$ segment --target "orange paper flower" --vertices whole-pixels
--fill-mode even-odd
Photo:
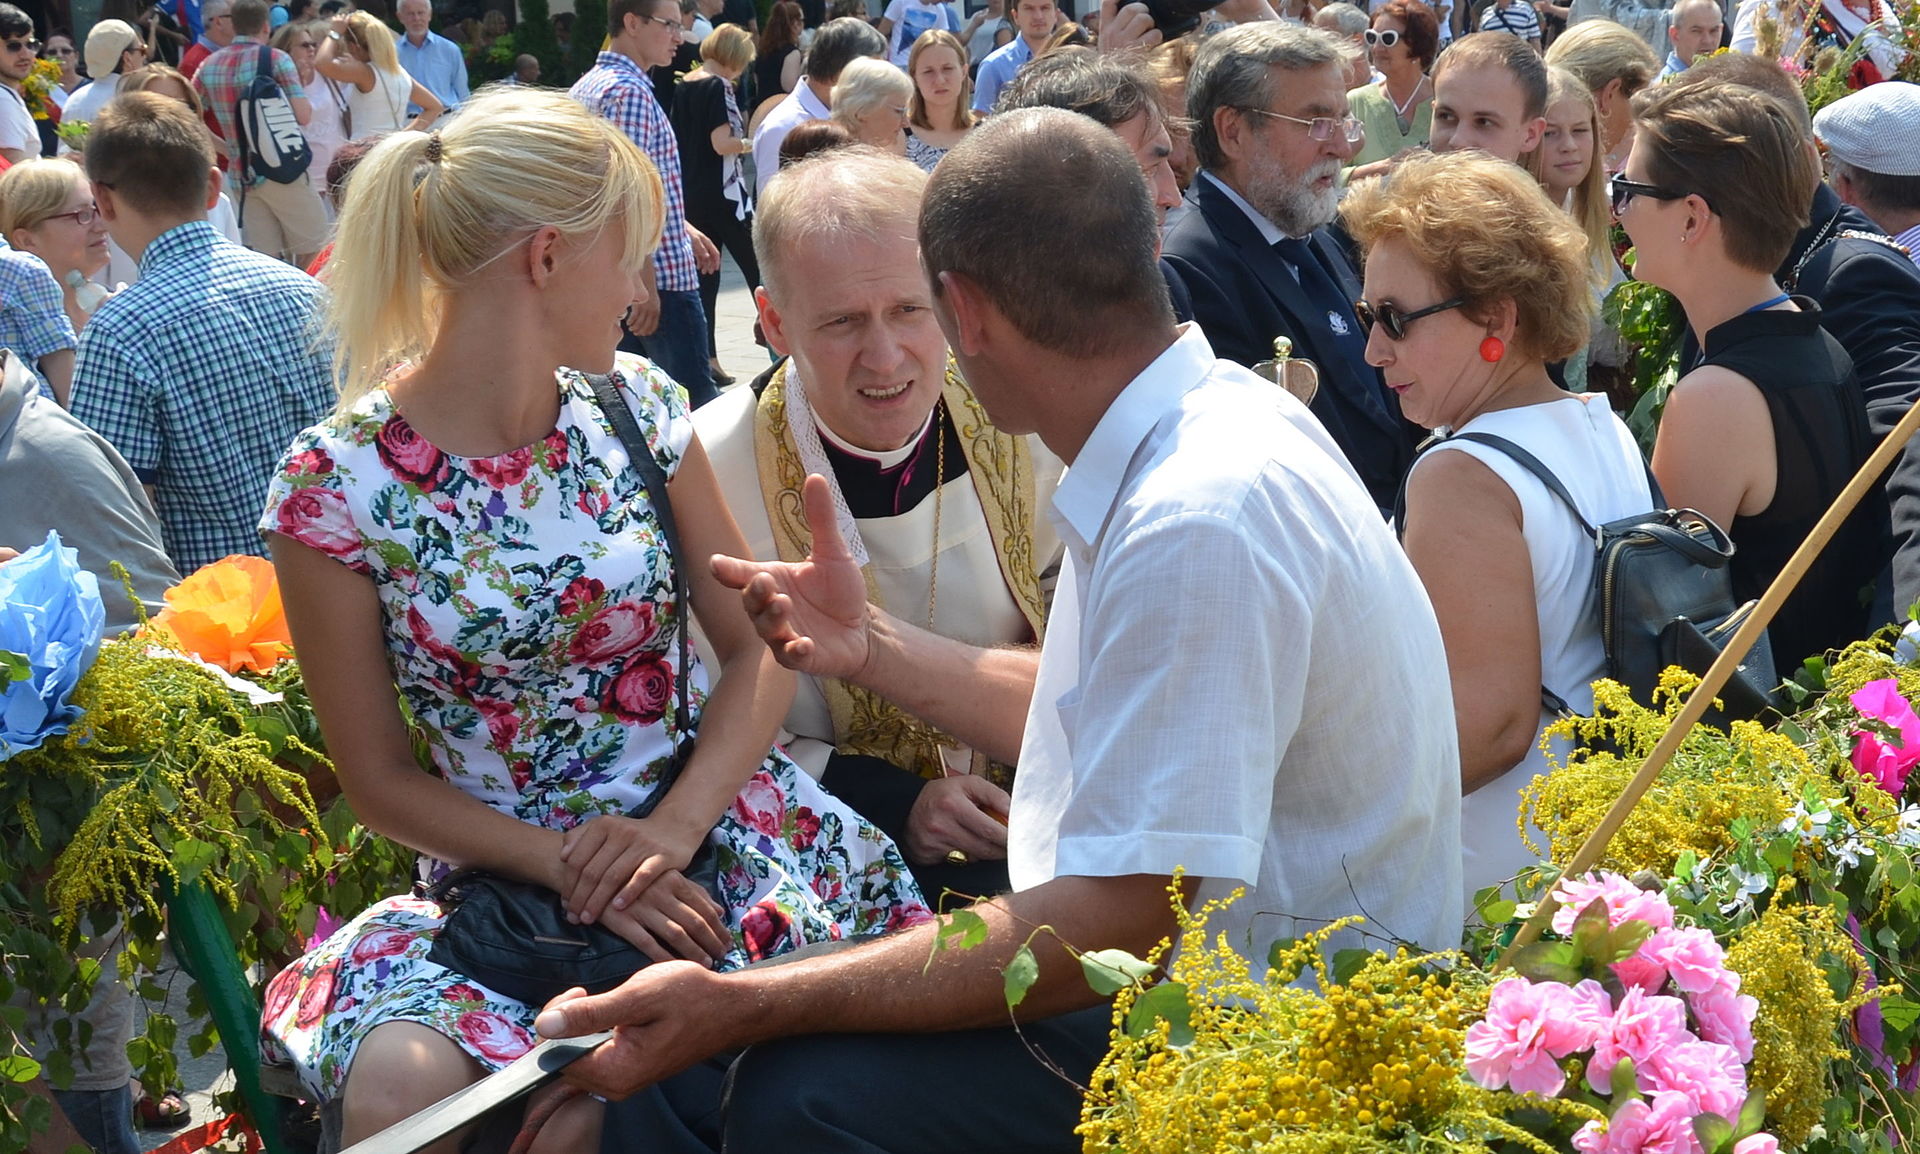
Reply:
[[[181,649],[232,673],[247,667],[263,673],[291,654],[291,643],[273,565],[267,560],[250,556],[234,555],[203,567],[165,594],[167,607],[152,620],[153,627],[172,635]]]

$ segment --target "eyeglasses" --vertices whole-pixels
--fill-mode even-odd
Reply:
[[[76,49],[70,46],[66,47],[51,47],[45,50],[51,55],[58,56],[71,56],[76,54]]]
[[[1431,315],[1463,306],[1467,302],[1462,298],[1454,298],[1428,307],[1405,313],[1388,301],[1376,306],[1364,300],[1354,302],[1353,308],[1364,332],[1369,332],[1377,322],[1391,340],[1405,340],[1408,325],[1413,321]]]
[[[311,49],[317,47],[317,42],[310,40],[302,40],[295,42],[294,47],[301,49]]]
[[[1392,47],[1399,43],[1402,37],[1400,32],[1392,29],[1378,30],[1369,28],[1364,33],[1365,43],[1370,46],[1376,45],[1384,47]]]
[[[1609,178],[1609,191],[1612,211],[1615,216],[1622,215],[1636,195],[1664,201],[1674,201],[1683,199],[1692,194],[1665,189],[1654,185],[1631,180],[1618,173]]]
[[[8,53],[17,53],[27,49],[38,53],[41,47],[41,42],[36,39],[7,39],[0,43]]]
[[[659,24],[669,29],[676,34],[684,34],[686,28],[677,21],[644,14],[634,13],[643,21]]]
[[[99,212],[96,206],[91,205],[80,209],[64,213],[54,214],[45,219],[53,220],[70,218],[83,227],[91,225],[99,216]]]
[[[1363,123],[1357,119],[1350,117],[1341,118],[1321,117],[1306,119],[1255,108],[1242,108],[1240,111],[1307,126],[1309,138],[1317,142],[1327,142],[1334,139],[1336,131],[1342,132],[1347,143],[1357,143],[1364,139],[1365,131]]]

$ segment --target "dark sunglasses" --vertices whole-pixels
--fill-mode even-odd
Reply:
[[[50,55],[59,56],[71,56],[76,54],[76,49],[70,46],[66,47],[60,47],[56,46],[45,49]]]
[[[10,53],[17,53],[23,50],[39,51],[42,43],[36,39],[8,39],[3,42],[5,50]]]
[[[1622,214],[1636,195],[1658,200],[1673,201],[1684,199],[1690,194],[1666,189],[1661,187],[1628,179],[1622,175],[1617,174],[1610,177],[1608,184],[1612,211],[1615,216]]]
[[[1401,40],[1401,32],[1392,29],[1378,30],[1369,28],[1364,33],[1365,43],[1370,46],[1376,45],[1386,47],[1393,47]]]
[[[1405,340],[1408,325],[1413,321],[1431,315],[1463,306],[1466,302],[1464,298],[1454,298],[1428,307],[1405,313],[1389,301],[1376,306],[1364,300],[1354,302],[1353,308],[1364,332],[1369,332],[1377,322],[1390,338],[1396,341]]]

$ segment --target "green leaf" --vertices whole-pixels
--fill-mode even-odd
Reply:
[[[1693,1129],[1706,1154],[1726,1154],[1732,1147],[1733,1126],[1724,1118],[1714,1113],[1702,1113],[1693,1119]]]
[[[31,662],[26,656],[12,651],[0,650],[0,687],[18,681],[28,681],[31,677]]]
[[[0,1080],[13,1083],[25,1083],[39,1076],[42,1067],[40,1063],[25,1055],[13,1054],[0,1059]]]
[[[219,858],[219,850],[215,845],[190,838],[184,838],[175,843],[171,857],[172,865],[179,874],[179,884],[183,887],[192,883]]]
[[[1535,942],[1520,950],[1511,961],[1515,973],[1535,981],[1549,981],[1572,984],[1580,980],[1581,972],[1578,964],[1576,947],[1571,942]]]
[[[936,936],[936,947],[943,947],[950,944],[959,949],[972,949],[984,943],[988,935],[988,925],[978,914],[966,909],[955,910],[941,925]]]
[[[1191,1007],[1184,982],[1168,981],[1152,988],[1135,1001],[1128,1014],[1124,1029],[1129,1036],[1140,1037],[1153,1027],[1154,1021],[1164,1019],[1169,1024],[1168,1045],[1179,1047],[1191,1044],[1194,1038],[1191,1022]]]
[[[1079,959],[1089,986],[1102,996],[1110,996],[1125,987],[1141,981],[1154,972],[1156,966],[1123,950],[1108,949],[1081,954]]]
[[[1039,977],[1037,960],[1028,944],[1022,943],[1003,972],[1005,998],[1009,1008],[1018,1006]]]
[[[1609,966],[1634,954],[1655,932],[1651,924],[1638,919],[1631,919],[1609,932],[1603,940],[1604,944],[1594,959]]]
[[[1348,948],[1337,951],[1334,956],[1331,976],[1336,985],[1345,985],[1353,978],[1372,956],[1372,951],[1356,948]]]
[[[247,717],[244,728],[267,744],[271,756],[280,756],[286,749],[289,739],[293,734],[292,727],[280,717],[268,713]]]
[[[1920,1003],[1916,1003],[1898,994],[1890,994],[1879,1000],[1880,1012],[1886,1026],[1894,1031],[1904,1031],[1913,1026],[1920,1017]]]
[[[1759,1132],[1765,1122],[1766,1106],[1766,1096],[1764,1091],[1755,1090],[1747,1097],[1737,1117],[1734,1129],[1733,1137],[1736,1142]]]
[[[1270,972],[1268,980],[1277,980],[1282,983],[1290,983],[1297,979],[1305,964],[1304,959],[1294,962],[1290,967],[1282,967],[1281,961],[1284,954],[1298,946],[1300,940],[1296,938],[1276,939],[1269,947],[1267,959]]]
[[[1517,910],[1517,903],[1512,900],[1499,900],[1482,907],[1478,911],[1484,923],[1489,926],[1500,926],[1512,920]]]

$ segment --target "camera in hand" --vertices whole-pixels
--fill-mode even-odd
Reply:
[[[1154,25],[1162,34],[1163,40],[1169,41],[1192,30],[1199,25],[1201,15],[1217,5],[1218,0],[1142,0],[1151,15]]]

